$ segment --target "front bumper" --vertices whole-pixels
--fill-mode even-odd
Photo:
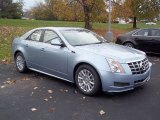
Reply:
[[[148,70],[143,74],[136,75],[121,73],[115,73],[103,71],[101,71],[101,77],[102,87],[103,91],[108,92],[122,92],[130,90],[132,90],[136,87],[140,86],[144,84],[148,81],[150,80],[151,68],[151,63],[150,66]]]

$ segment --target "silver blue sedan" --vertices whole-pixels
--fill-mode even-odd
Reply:
[[[79,89],[83,94],[90,95],[96,95],[99,91],[114,92],[121,92],[131,90],[138,86],[142,85],[150,79],[151,68],[151,64],[148,60],[145,53],[141,51],[135,49],[113,44],[114,43],[107,43],[104,38],[86,29],[80,28],[73,28],[51,27],[44,28],[40,28],[34,29],[26,33],[22,36],[14,39],[13,42],[12,47],[15,63],[18,71],[22,73],[27,71],[28,69],[32,70],[55,77],[71,82],[76,84]]]

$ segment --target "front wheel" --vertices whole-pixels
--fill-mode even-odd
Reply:
[[[82,93],[86,95],[94,95],[98,93],[101,89],[101,82],[98,74],[94,68],[88,65],[81,65],[77,70],[75,76],[75,81],[77,86]]]
[[[128,43],[124,43],[124,46],[132,48],[134,48],[134,44],[130,42],[126,42]]]
[[[16,54],[15,60],[16,66],[18,71],[22,73],[26,72],[28,70],[25,59],[22,53],[20,53],[20,52]]]

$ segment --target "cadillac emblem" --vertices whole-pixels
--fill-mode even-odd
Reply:
[[[143,69],[141,70],[145,70],[146,68],[144,63],[142,62],[140,62],[139,67]]]

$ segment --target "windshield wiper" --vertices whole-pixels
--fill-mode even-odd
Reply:
[[[100,41],[102,42],[92,43],[86,44],[74,45],[75,46],[81,46],[94,44],[101,44],[106,42],[104,42]]]
[[[101,41],[102,42],[92,43],[90,44],[100,44],[105,43]]]
[[[80,46],[89,45],[91,44],[82,44],[78,45],[73,45],[76,46]]]

